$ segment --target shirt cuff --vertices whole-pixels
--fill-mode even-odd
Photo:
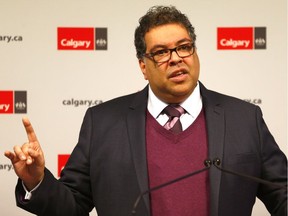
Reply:
[[[25,194],[24,200],[30,200],[32,196],[32,192],[34,191],[39,187],[43,180],[42,180],[30,191],[28,191],[28,190],[24,184],[23,180],[22,183],[22,185],[26,193]]]

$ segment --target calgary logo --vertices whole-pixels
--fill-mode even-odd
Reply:
[[[23,113],[27,113],[27,92],[25,91],[16,91],[8,90],[6,91],[0,91],[0,114],[4,114]]]
[[[266,49],[266,27],[226,27],[224,28],[221,27],[217,28],[217,49],[220,50],[241,50],[262,49]]]
[[[107,50],[108,45],[107,36],[107,28],[82,28],[58,27],[57,31],[58,37],[58,50]]]

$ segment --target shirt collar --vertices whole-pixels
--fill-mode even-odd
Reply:
[[[185,101],[180,104],[186,111],[189,114],[194,118],[196,118],[200,112],[202,108],[202,99],[201,99],[199,83],[197,81],[197,85],[192,93]],[[148,97],[148,101],[147,108],[150,113],[155,119],[160,115],[162,111],[168,104],[162,101],[155,95],[151,89],[150,84],[149,86]]]

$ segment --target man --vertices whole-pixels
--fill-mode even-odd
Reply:
[[[140,92],[118,98],[88,109],[83,121],[78,142],[58,182],[45,166],[44,156],[34,131],[28,119],[22,119],[29,139],[23,146],[14,146],[14,152],[6,151],[5,155],[10,159],[19,178],[16,188],[17,205],[37,215],[74,216],[87,215],[95,206],[99,216],[115,216],[130,215],[135,201],[141,193],[191,172],[203,169],[205,159],[220,159],[222,166],[233,171],[263,179],[267,181],[285,185],[287,180],[287,159],[278,147],[263,120],[260,108],[249,103],[208,90],[198,81],[200,66],[197,53],[195,32],[187,17],[173,7],[153,6],[139,21],[140,24],[135,31],[135,44],[141,70],[149,84]],[[287,190],[267,184],[262,184],[222,172],[212,166],[208,172],[203,172],[142,196],[135,215],[170,216],[180,215],[215,216],[250,216],[256,196],[263,201],[271,215],[284,216],[287,211]],[[170,104],[169,108],[164,108]]]

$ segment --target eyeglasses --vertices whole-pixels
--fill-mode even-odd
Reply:
[[[152,60],[156,63],[163,63],[169,61],[171,58],[172,52],[175,51],[180,58],[184,58],[193,55],[195,51],[194,43],[186,43],[188,44],[183,44],[171,49],[164,49],[158,50],[154,52],[148,53],[143,54],[143,56]]]

